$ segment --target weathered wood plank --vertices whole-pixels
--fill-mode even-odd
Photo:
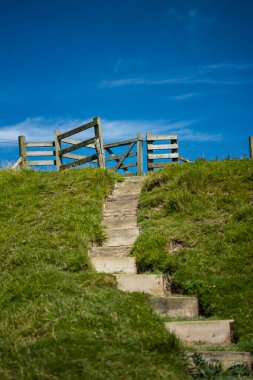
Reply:
[[[114,155],[112,150],[108,147],[106,148],[105,148],[108,153],[112,155]],[[127,168],[123,168],[124,172],[128,174],[129,173],[130,175],[130,173]],[[120,159],[121,158],[117,159],[119,158],[114,158],[114,160],[118,163]],[[121,155],[120,157],[122,157]]]
[[[106,158],[105,160],[106,162],[109,161],[118,160],[122,158],[122,155],[119,155],[111,154],[111,156]],[[129,152],[128,157],[132,157],[137,156],[137,152],[132,152],[134,153],[130,153]]]
[[[19,154],[22,158],[21,165],[20,163],[21,168],[25,168],[27,167],[27,163],[26,146],[25,136],[20,136],[18,137],[19,143]]]
[[[67,153],[62,156],[62,157],[70,159],[75,159],[79,160],[88,157],[86,156],[75,154]]]
[[[93,161],[97,160],[97,154],[94,155],[90,156],[89,156],[85,158],[78,160],[74,162],[68,163],[70,164],[65,164],[60,167],[60,170],[62,170],[73,167],[78,166],[85,163],[89,162],[93,162]]]
[[[19,158],[14,164],[12,167],[12,169],[15,169],[19,167],[17,166],[20,166],[22,162],[23,158],[21,157],[19,157]]]
[[[55,143],[55,147],[56,163],[57,171],[59,171],[62,164],[62,158],[59,153],[61,149],[61,142],[58,138],[59,134],[60,136],[60,131],[56,130],[54,132]]]
[[[140,132],[138,132],[137,137],[137,171],[137,175],[141,176],[143,173],[143,140],[142,136]]]
[[[253,136],[249,136],[249,157],[252,158],[253,158]]]
[[[119,141],[121,142],[117,142],[109,144],[105,144],[104,146],[105,150],[106,148],[110,148],[115,147],[122,146],[137,142],[137,138],[134,138],[134,139]]]
[[[148,163],[148,168],[153,168],[164,167],[169,166],[175,164],[172,162],[159,162],[155,163]]]
[[[117,166],[108,167],[108,169],[112,169],[116,171],[117,170],[122,169],[126,169],[128,168],[137,166],[137,162],[133,162],[135,163],[124,164],[123,163],[119,169],[117,169]]]
[[[190,163],[191,161],[190,160],[183,157],[179,155],[179,160],[183,161],[184,162]]]
[[[60,141],[61,140],[65,138],[81,132],[86,130],[90,128],[95,126],[95,124],[94,119],[90,122],[85,124],[80,126],[80,127],[75,128],[62,134],[61,133],[58,137]]]
[[[154,154],[148,153],[148,159],[155,159],[170,158],[178,158],[179,156],[179,154],[177,153],[160,154]]]
[[[163,150],[178,149],[178,144],[167,144],[157,145],[151,144],[147,144],[147,149],[150,150]]]
[[[101,118],[97,117],[93,119],[95,125],[94,126],[95,137],[96,137],[95,145],[98,158],[98,167],[103,168],[105,168],[105,159],[104,150],[102,133],[101,132],[100,119]]]
[[[54,142],[27,142],[26,145],[27,148],[36,147],[52,147],[54,146]]]
[[[133,167],[137,166],[137,162],[135,162],[133,163],[125,164],[121,165],[120,169],[129,168],[129,167]]]
[[[147,141],[151,141],[166,140],[176,140],[178,139],[177,135],[157,135],[155,136],[151,134],[147,133]]]
[[[178,148],[172,148],[172,154],[178,154]],[[171,139],[171,144],[177,144],[178,141],[177,138],[176,139],[172,140],[174,139]],[[179,161],[178,157],[173,157],[172,160],[173,162],[177,162]]]
[[[96,137],[91,137],[93,138],[88,139],[77,144],[76,144],[64,149],[61,149],[59,152],[60,155],[65,155],[63,154],[68,153],[74,150],[76,150],[80,148],[85,147],[90,144],[95,142],[96,141]]]
[[[63,143],[72,144],[73,144],[73,145],[81,143],[81,140],[79,140],[66,138],[60,141]],[[90,144],[85,147],[87,148],[91,148],[95,149],[95,144]]]
[[[123,155],[121,159],[119,161],[116,168],[116,172],[119,169],[123,162],[126,158],[131,150],[135,144],[135,142],[131,143],[129,147],[128,147],[126,151]]]
[[[55,151],[28,151],[27,153],[27,157],[31,157],[44,156],[55,156]]]
[[[43,160],[39,161],[27,161],[28,165],[31,166],[52,166],[56,165],[56,161],[54,160]]]

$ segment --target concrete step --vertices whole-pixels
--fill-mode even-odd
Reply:
[[[106,202],[106,203],[111,202],[119,202],[127,201],[125,202],[134,201],[138,201],[139,197],[139,194],[119,194],[115,196],[115,194],[111,194],[113,195],[108,196]]]
[[[197,351],[196,353],[202,357],[206,361],[209,363],[215,363],[219,362],[224,370],[226,370],[231,367],[237,365],[244,365],[248,368],[249,372],[252,372],[253,358],[250,352],[246,352],[224,351]],[[195,365],[193,358],[195,353],[191,352],[192,353],[187,353],[186,357],[189,363],[188,367],[191,367],[191,372],[195,373],[194,372]]]
[[[131,247],[127,246],[120,246],[106,247],[102,246],[104,247],[91,247],[89,250],[89,255],[92,256],[111,256],[120,257],[129,256],[131,253]]]
[[[144,179],[144,176],[133,176],[129,177],[125,177],[125,181],[121,183],[142,183]]]
[[[111,229],[107,229],[106,232],[108,236],[108,241],[103,245],[106,246],[112,246],[129,245],[127,246],[133,245],[136,239],[139,234],[139,228],[134,227],[136,228],[127,228]]]
[[[226,345],[231,344],[231,325],[233,321],[229,320],[211,320],[207,321],[194,321],[172,322],[165,322],[165,327],[171,332],[181,339],[183,343],[190,345],[203,343],[211,345]]]
[[[112,215],[108,215],[103,219],[102,224],[109,229],[112,229],[120,227],[121,228],[137,228],[137,224],[136,217],[135,215],[125,216],[119,216],[114,214]]]
[[[141,191],[142,186],[141,182],[140,184],[127,184],[123,183],[123,184],[116,185],[113,192],[114,195],[118,194],[122,195],[126,194],[137,194],[139,195]]]
[[[120,274],[116,276],[119,289],[124,291],[133,292],[143,292],[148,293],[152,295],[161,295],[165,294],[167,282],[165,276],[161,275],[149,274],[122,275]]]
[[[107,218],[115,218],[117,217],[122,218],[135,217],[136,219],[136,208],[132,209],[119,209],[121,208],[113,210],[108,210],[104,209],[103,214],[103,220],[107,221]]]
[[[107,201],[104,206],[104,210],[105,212],[109,211],[122,210],[131,210],[136,212],[138,204],[138,199],[125,199],[121,200],[115,200]]]
[[[95,256],[97,257],[92,257],[91,260],[92,264],[97,272],[108,273],[136,273],[136,269],[135,258],[133,257],[120,257],[100,256]]]
[[[166,296],[160,297],[150,297],[150,300],[155,310],[158,314],[163,316],[178,317],[194,317],[198,316],[198,301],[196,297]]]

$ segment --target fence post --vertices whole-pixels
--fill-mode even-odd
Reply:
[[[149,154],[153,154],[153,148],[152,150],[153,141],[151,139],[152,135],[151,133],[147,133],[146,135],[147,149],[147,171],[153,171],[154,169],[153,167],[149,167],[149,164],[151,164],[155,161],[154,160],[149,158]]]
[[[140,132],[138,132],[137,137],[137,175],[140,176],[143,174],[143,140],[142,136]]]
[[[175,139],[171,140],[171,144],[178,144],[178,137],[177,139],[173,140]],[[177,162],[177,163],[179,162],[179,158],[172,158],[172,162]],[[178,148],[170,150],[173,152],[171,153],[178,153]]]
[[[249,152],[250,158],[253,158],[253,136],[249,136],[249,148],[250,154]]]
[[[20,166],[22,168],[26,168],[28,166],[27,163],[26,145],[25,137],[26,136],[20,136],[18,137],[19,145],[19,154],[22,159]]]
[[[59,153],[61,149],[61,143],[58,138],[59,134],[60,136],[60,131],[56,130],[54,131],[55,145],[55,153],[56,165],[57,171],[59,171],[61,166],[62,166],[62,158],[59,154]]]
[[[103,142],[101,130],[100,119],[99,117],[94,117],[93,120],[95,125],[94,126],[96,141],[96,146],[98,158],[98,167],[103,168],[105,168],[105,159]]]

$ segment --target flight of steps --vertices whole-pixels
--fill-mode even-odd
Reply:
[[[89,249],[92,264],[97,272],[110,273],[114,274],[117,280],[118,288],[123,291],[134,292],[144,292],[149,294],[151,302],[156,312],[162,316],[174,318],[185,318],[184,320],[169,322],[165,322],[165,327],[179,337],[185,345],[201,347],[201,345],[212,346],[225,346],[231,344],[233,320],[197,320],[193,321],[186,318],[192,318],[199,316],[198,305],[198,300],[194,297],[189,297],[172,295],[170,291],[170,285],[167,276],[152,274],[137,274],[135,258],[130,256],[132,247],[139,233],[136,216],[139,196],[141,191],[143,177],[136,177],[126,177],[125,181],[116,185],[112,195],[106,200],[103,213],[103,223],[105,227],[108,238],[107,242],[101,247],[93,247]],[[244,352],[224,351],[205,351],[195,348],[199,355],[209,362],[216,360],[220,361],[225,369],[236,364],[243,364],[248,366],[248,368],[252,368],[252,356],[248,353]],[[188,354],[190,363],[193,365],[192,357],[193,353]]]

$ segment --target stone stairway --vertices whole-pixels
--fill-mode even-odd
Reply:
[[[125,181],[116,185],[112,195],[106,200],[103,213],[103,222],[108,238],[107,242],[101,247],[93,247],[89,249],[89,253],[93,266],[97,272],[110,273],[116,276],[118,288],[123,291],[134,292],[144,292],[150,295],[150,301],[157,313],[163,317],[178,318],[184,318],[184,320],[169,322],[165,322],[165,328],[177,335],[185,345],[201,347],[201,345],[214,346],[224,346],[232,344],[232,320],[187,320],[187,318],[193,318],[199,316],[198,302],[196,297],[189,297],[172,295],[170,291],[170,285],[167,276],[152,274],[137,274],[135,258],[130,256],[132,247],[139,233],[136,214],[137,214],[138,201],[141,190],[143,177],[136,177],[126,177]],[[206,361],[210,362],[219,360],[225,369],[236,364],[243,364],[252,369],[252,358],[251,354],[245,352],[223,351],[201,351],[198,347],[196,350]],[[191,362],[193,353],[189,353],[188,356]]]

